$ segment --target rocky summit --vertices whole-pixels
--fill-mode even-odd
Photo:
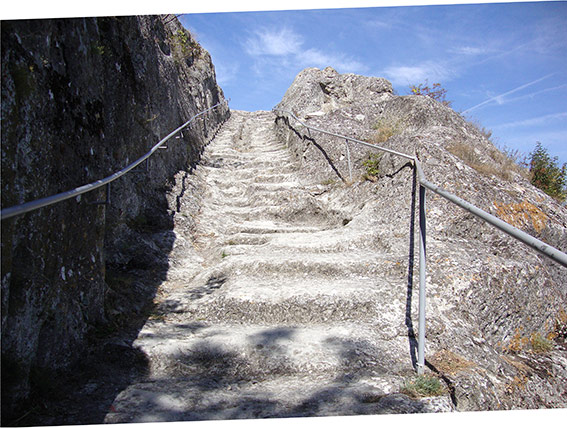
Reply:
[[[483,131],[446,106],[426,96],[397,96],[386,79],[338,73],[331,68],[302,70],[274,111],[218,113],[211,126],[220,129],[207,144],[209,132],[200,130],[192,163],[164,172],[169,178],[161,188],[160,211],[149,219],[141,214],[117,225],[108,253],[106,279],[116,297],[106,311],[126,320],[98,325],[89,339],[84,358],[58,379],[35,376],[31,410],[10,420],[20,424],[51,425],[375,414],[554,408],[567,406],[566,270],[438,196],[427,193],[427,311],[425,376],[416,376],[418,324],[418,250],[417,186],[415,166],[407,160],[316,131],[323,129],[420,158],[427,179],[563,251],[567,250],[567,209],[530,184],[525,172],[494,147]],[[171,44],[184,34],[175,28],[168,38]],[[217,91],[207,71],[207,88]],[[177,71],[195,68],[193,59]],[[153,24],[161,28],[169,21],[162,18]]]

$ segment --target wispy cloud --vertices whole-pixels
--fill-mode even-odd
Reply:
[[[451,77],[454,71],[449,67],[443,64],[431,61],[426,62],[412,66],[405,65],[399,66],[391,66],[385,69],[382,73],[395,85],[405,85],[421,83],[427,80],[435,82],[445,81]]]
[[[346,70],[350,72],[364,72],[369,68],[362,63],[342,54],[327,54],[315,49],[309,49],[298,53],[297,58],[302,66],[312,66],[320,68],[323,68],[329,65],[340,70]]]
[[[345,72],[362,72],[367,71],[367,67],[362,63],[343,53],[331,52],[326,52],[313,48],[304,48],[304,38],[286,26],[278,29],[273,28],[256,30],[244,41],[244,50],[256,60],[253,68],[257,74],[262,74],[263,70],[276,66],[287,68],[294,66],[323,68],[327,66],[331,66]],[[266,61],[267,57],[271,59]]]
[[[550,77],[556,73],[552,73],[545,76],[525,84],[515,88],[511,90],[500,94],[490,98],[478,104],[467,109],[462,112],[463,114],[479,108],[490,103],[495,102],[499,104],[503,104],[506,102],[505,97],[512,94],[522,90],[533,85],[542,81]]]
[[[240,68],[240,64],[233,62],[228,63],[226,62],[219,62],[215,67],[216,74],[217,78],[217,83],[222,86],[227,84],[233,81],[238,76],[238,72]]]
[[[514,128],[521,127],[530,127],[548,124],[548,123],[559,120],[563,119],[567,119],[567,112],[560,112],[558,113],[550,114],[528,119],[517,121],[505,123],[496,126],[493,128],[504,129]]]
[[[495,52],[495,50],[487,47],[471,46],[460,46],[449,49],[449,52],[455,54],[469,56],[487,55]]]
[[[288,28],[283,27],[278,30],[270,29],[264,29],[258,30],[245,41],[244,47],[247,53],[252,56],[270,55],[277,56],[283,56],[291,54],[295,54],[299,52],[303,43],[302,37]]]
[[[525,99],[529,99],[533,98],[537,95],[543,94],[544,93],[555,92],[559,91],[563,89],[567,89],[567,84],[564,84],[556,86],[547,88],[533,92],[523,95],[507,99],[508,103],[520,101]]]

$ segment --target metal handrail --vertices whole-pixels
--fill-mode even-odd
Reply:
[[[422,375],[424,371],[425,359],[425,328],[426,246],[426,188],[441,196],[456,205],[466,210],[479,218],[555,261],[567,268],[567,254],[547,244],[494,216],[462,199],[440,187],[426,180],[418,156],[413,156],[332,132],[319,129],[304,123],[291,112],[280,108],[272,108],[273,112],[281,112],[289,115],[305,128],[345,140],[347,149],[347,159],[349,167],[350,180],[352,181],[352,173],[350,155],[348,144],[350,142],[365,146],[411,160],[414,164],[417,172],[418,181],[420,185],[419,192],[419,228],[420,232],[419,289],[419,325],[417,375]]]
[[[7,208],[1,210],[1,220],[3,220],[16,216],[81,195],[101,187],[107,185],[121,177],[149,158],[154,152],[161,148],[169,139],[188,126],[192,122],[199,117],[220,106],[229,103],[225,100],[207,109],[200,112],[193,116],[186,122],[177,128],[152,147],[149,151],[132,163],[120,170],[107,177],[71,190],[29,202]],[[109,190],[107,187],[107,201],[109,201]]]

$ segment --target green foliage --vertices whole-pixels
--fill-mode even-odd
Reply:
[[[447,107],[451,107],[451,101],[446,100],[446,96],[447,90],[442,87],[440,83],[435,83],[430,87],[426,79],[426,82],[418,85],[410,85],[410,90],[413,95],[421,95],[428,96],[440,102]]]
[[[95,43],[92,44],[92,49],[94,53],[100,56],[103,56],[105,53],[105,46],[101,44]]]
[[[382,153],[370,153],[367,159],[363,161],[363,165],[366,167],[366,171],[363,177],[364,179],[372,181],[376,181],[376,179],[379,175],[380,172],[379,165],[382,158]]]
[[[200,46],[197,42],[193,40],[189,34],[186,31],[180,30],[171,36],[171,38],[175,44],[176,43],[179,46],[184,57],[188,57],[190,55],[194,53],[199,56],[201,50]]]
[[[437,377],[429,375],[422,375],[414,378],[413,380],[407,381],[401,392],[405,394],[415,398],[431,396],[437,396],[443,394],[444,389],[440,381]]]
[[[534,333],[530,339],[532,350],[536,353],[545,353],[551,351],[553,348],[553,342],[540,334],[541,333]]]
[[[531,183],[559,201],[564,202],[567,197],[567,164],[563,164],[563,166],[559,167],[557,157],[551,157],[546,149],[542,146],[540,142],[537,142],[536,147],[529,155],[529,164],[531,176]]]

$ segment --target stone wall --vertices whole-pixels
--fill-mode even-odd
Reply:
[[[56,194],[108,176],[141,156],[163,137],[197,113],[224,100],[222,90],[218,87],[210,57],[172,15],[12,21],[2,21],[2,208]],[[167,267],[167,244],[162,248],[153,248],[143,237],[144,232],[167,229],[171,222],[165,193],[176,171],[192,168],[199,159],[202,148],[212,131],[229,116],[228,106],[224,105],[206,116],[152,157],[147,173],[142,166],[112,184],[110,206],[90,204],[106,198],[105,188],[2,222],[2,410],[29,394],[44,372],[70,366],[79,358],[90,334],[110,322],[116,310],[116,296],[122,293],[137,294],[136,290],[122,290],[133,285],[115,273],[125,269],[138,268],[150,273]]]

